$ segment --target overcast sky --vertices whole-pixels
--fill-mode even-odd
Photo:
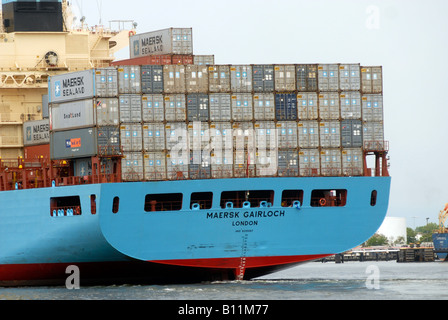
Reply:
[[[133,20],[138,23],[137,32],[142,33],[172,27],[193,27],[194,54],[215,54],[215,64],[334,63],[359,63],[366,66],[382,65],[384,76],[385,137],[390,143],[392,187],[388,217],[406,217],[408,226],[413,227],[426,224],[426,218],[437,223],[438,213],[448,201],[448,101],[447,97],[448,79],[448,1],[444,0],[376,0],[228,0],[224,1],[204,0],[174,0],[166,1],[128,0],[107,0],[99,1],[75,0],[71,3],[78,8],[78,16],[84,15],[89,26],[101,23],[108,27],[110,20]],[[127,58],[129,54],[127,49],[119,53],[119,58]]]

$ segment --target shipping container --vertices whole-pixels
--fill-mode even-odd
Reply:
[[[120,123],[142,123],[142,96],[137,94],[124,94],[119,96],[119,101]]]
[[[186,98],[185,94],[169,94],[164,96],[165,108],[165,119],[168,121],[186,121],[187,117],[186,116]]]
[[[186,123],[180,122],[173,122],[165,124],[165,128],[166,148],[169,152],[179,153],[183,152],[185,157],[188,158],[188,154],[185,153],[189,152],[188,138],[188,134],[187,127]],[[178,153],[174,159],[180,156]]]
[[[318,83],[319,91],[339,91],[339,68],[338,64],[318,64]]]
[[[167,164],[167,180],[182,180],[189,179],[189,153],[181,154],[177,152],[168,152],[167,155],[166,166]]]
[[[210,128],[208,122],[194,121],[196,122],[190,122],[187,127],[188,128],[189,146],[190,150],[195,152],[203,150],[207,150],[207,152],[210,152]]]
[[[284,150],[278,150],[278,177],[297,177],[299,174],[299,155],[297,149],[288,149]]]
[[[344,119],[361,119],[361,97],[360,92],[343,92],[340,94],[340,98],[341,118]]]
[[[297,124],[298,128],[298,146],[301,148],[315,148],[319,147],[320,143],[319,126],[319,122],[316,120],[311,120],[307,121],[301,121]]]
[[[367,94],[362,96],[362,117],[363,121],[383,121],[383,98],[381,94]]]
[[[216,154],[224,150],[233,150],[233,128],[231,122],[217,122],[210,124],[210,132],[211,148]],[[226,158],[232,158],[231,156]],[[231,164],[231,162],[228,163]]]
[[[165,125],[161,122],[157,123],[143,123],[143,147],[144,151],[162,151],[166,149],[165,142],[166,142],[165,131]]]
[[[79,177],[87,176],[91,176],[92,174],[92,162],[91,158],[81,158],[79,159],[75,159],[72,161],[73,165],[74,176]]]
[[[130,37],[130,57],[134,58],[142,56],[172,54],[189,55],[193,54],[192,28],[169,28],[165,29],[159,30],[141,34],[137,34]]]
[[[122,66],[141,65],[139,66],[148,65],[168,65],[172,64],[172,55],[153,55],[151,56],[143,56],[130,59],[126,59],[122,60],[114,61],[110,64],[113,66]]]
[[[255,135],[254,126],[252,122],[234,122],[232,126],[233,130],[233,147],[238,151],[249,150],[253,150],[256,148]]]
[[[185,65],[165,65],[163,70],[164,92],[167,93],[184,93],[186,92],[185,69]]]
[[[362,148],[344,148],[342,151],[342,174],[346,176],[362,176],[364,167],[363,162],[363,152]]]
[[[212,66],[208,66],[209,92],[214,93],[227,93],[231,91],[230,70],[230,65],[214,65]]]
[[[24,158],[27,159],[42,159],[40,158],[46,159],[50,159],[50,145],[48,142],[47,144],[43,144],[26,146],[24,148]]]
[[[43,95],[42,96],[42,118],[44,119],[48,119],[49,117],[49,95],[47,94]]]
[[[144,153],[143,157],[144,169],[144,179],[147,181],[159,181],[167,179],[166,162],[166,153],[162,151],[157,152],[150,152]]]
[[[25,147],[33,146],[38,145],[49,145],[50,141],[50,123],[49,119],[42,119],[44,120],[29,121],[23,123],[23,143]]]
[[[173,55],[172,58],[172,64],[175,65],[190,65],[194,63],[193,55]]]
[[[253,91],[258,93],[259,92],[274,92],[274,65],[253,65],[252,67],[253,75],[252,80],[253,78]]]
[[[277,130],[277,134],[278,148],[283,149],[290,149],[297,148],[298,144],[298,131],[297,122],[293,121],[278,121],[276,125]]]
[[[189,176],[190,179],[211,179],[211,159],[209,151],[203,151],[197,150],[190,153]]]
[[[292,93],[279,93],[275,95],[275,104],[276,120],[297,120],[297,95]]]
[[[84,158],[87,157],[96,156],[98,152],[98,136],[96,128],[86,128],[82,129],[69,130],[65,131],[50,132],[50,149],[51,159],[57,160],[62,159]]]
[[[278,149],[263,149],[261,150],[257,150],[256,155],[256,176],[259,177],[272,176],[276,176],[278,172]]]
[[[142,84],[141,85],[143,94],[160,94],[164,92],[163,85],[163,67],[160,65],[141,65],[141,80]]]
[[[87,99],[85,100],[81,100],[59,103],[60,104],[53,103],[50,107],[50,130],[56,131],[87,127],[92,127],[96,125],[96,112],[94,108],[95,103],[93,99]]]
[[[276,124],[274,121],[258,121],[254,123],[255,137],[255,145],[258,150],[263,150],[270,149],[275,150],[279,148],[278,136],[278,132]]]
[[[142,181],[144,177],[143,152],[124,152],[122,162],[122,181]]]
[[[119,98],[97,98],[95,100],[97,117],[97,125],[102,126],[111,125],[115,125],[115,126],[119,125]]]
[[[318,65],[296,65],[297,79],[297,90],[300,92],[317,92],[318,90],[317,80],[318,76]]]
[[[142,96],[142,118],[143,122],[163,122],[165,119],[164,95],[160,94],[147,94]]]
[[[256,157],[255,151],[251,151],[243,150],[239,151],[237,148],[233,155],[233,163],[234,169],[233,174],[235,178],[254,177],[256,173],[255,169]]]
[[[187,118],[189,122],[198,121],[209,121],[209,98],[208,94],[199,93],[187,94]]]
[[[98,136],[98,155],[103,156],[112,156],[121,154],[120,135],[120,126],[97,126]]]
[[[319,95],[319,115],[320,119],[327,120],[338,120],[340,117],[340,98],[338,92],[320,92]],[[300,110],[299,113],[300,115]]]
[[[384,142],[384,127],[383,122],[363,122],[363,142],[365,150],[384,150],[385,145]]]
[[[320,146],[324,148],[337,148],[341,146],[341,137],[340,133],[341,125],[339,121],[335,121],[331,120],[332,121],[321,121],[319,124],[320,130]]]
[[[361,89],[363,93],[382,93],[382,67],[378,66],[380,67],[361,67]]]
[[[194,55],[193,62],[196,65],[214,65],[215,63],[215,59],[214,55]]]
[[[233,150],[221,150],[211,153],[211,172],[212,178],[233,178]]]
[[[340,76],[339,82],[340,90],[345,91],[360,91],[361,87],[360,64],[341,64],[339,67],[339,78]]]
[[[341,120],[341,141],[342,147],[347,148],[354,148],[363,147],[362,131],[363,132],[362,128],[362,124],[361,120]]]
[[[143,149],[142,126],[142,124],[138,123],[122,123],[120,126],[120,138],[121,142],[120,142],[123,152],[141,152]]]
[[[341,156],[341,149],[326,149],[322,148],[320,152],[321,172],[322,176],[340,176],[342,171]]]
[[[275,120],[275,99],[273,93],[257,93],[253,95],[254,115],[254,120]]]
[[[95,96],[100,97],[118,97],[118,75],[116,67],[107,67],[105,68],[101,68],[95,69],[95,81],[96,91]]]
[[[186,89],[187,93],[208,93],[209,88],[208,77],[208,66],[204,65],[187,65],[185,68]]]
[[[307,177],[312,176],[320,176],[320,154],[319,149],[301,149],[299,152],[299,175]]]
[[[252,92],[252,67],[249,65],[231,65],[230,68],[231,90],[234,93],[248,93]]]
[[[235,121],[253,121],[253,98],[252,94],[248,93],[234,93],[231,97],[231,101],[232,119]]]
[[[117,68],[118,76],[118,94],[141,94],[141,66],[121,66]]]
[[[231,121],[231,95],[223,93],[211,93],[209,96],[209,115],[210,121]]]
[[[275,73],[275,90],[279,92],[287,92],[296,90],[296,72],[295,65],[275,65],[274,69]]]
[[[319,110],[318,103],[318,94],[313,92],[311,93],[299,93],[297,96],[297,116],[299,120],[313,120],[318,119],[319,114],[318,111]]]

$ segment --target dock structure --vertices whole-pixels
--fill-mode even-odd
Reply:
[[[407,248],[401,248],[398,254],[398,257],[397,262],[431,262],[435,261],[435,257],[434,248],[430,247],[411,247]]]

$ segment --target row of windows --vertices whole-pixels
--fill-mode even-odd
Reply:
[[[220,204],[220,208],[224,209],[235,208],[249,208],[253,207],[266,208],[274,206],[274,190],[250,190],[248,191],[226,191],[221,193]],[[178,211],[182,210],[183,198],[183,193],[168,193],[164,194],[147,194],[145,197],[144,208],[145,212],[170,211]],[[347,197],[347,190],[343,189],[322,189],[322,190],[312,190],[310,205],[312,207],[342,207],[346,205]],[[50,215],[54,217],[82,215],[80,196],[69,196],[67,197],[54,197],[50,198]],[[190,201],[190,210],[196,210],[211,209],[213,201],[213,192],[197,192],[191,194]],[[303,203],[304,190],[285,190],[282,192],[281,207],[301,207]],[[90,195],[90,214],[96,214],[96,195]],[[118,213],[120,200],[119,197],[114,197],[112,205],[112,213]],[[373,190],[371,194],[370,206],[376,206],[377,191]]]

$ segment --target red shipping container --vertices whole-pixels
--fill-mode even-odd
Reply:
[[[184,65],[193,64],[194,60],[193,55],[173,55],[172,58],[172,64],[177,65]]]
[[[42,156],[47,159],[51,158],[50,157],[50,145],[48,144],[42,144],[44,145],[26,146],[24,148],[24,158],[27,159],[37,159],[41,157]]]

